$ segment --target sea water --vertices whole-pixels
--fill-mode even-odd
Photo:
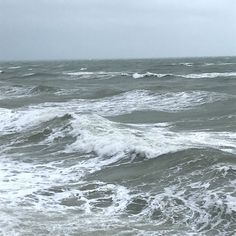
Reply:
[[[0,62],[0,235],[7,235],[234,235],[236,226],[236,57],[220,57],[218,58],[202,58],[115,60],[4,62]]]

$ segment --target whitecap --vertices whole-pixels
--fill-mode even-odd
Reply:
[[[190,74],[161,74],[155,73],[147,72],[142,74],[138,73],[135,73],[131,76],[136,79],[137,79],[149,77],[153,77],[162,78],[168,76],[173,76],[187,78],[195,79],[202,78],[209,78],[226,77],[234,77],[236,76],[236,72],[212,72],[208,73]]]
[[[103,116],[114,116],[131,113],[135,111],[141,111],[150,110],[168,112],[176,112],[189,109],[205,104],[228,99],[229,95],[214,92],[196,91],[158,94],[145,90],[135,90],[106,98],[96,99],[77,99],[62,103],[50,103],[50,102],[39,105],[13,110],[4,109],[3,113],[0,111],[0,130],[6,132],[19,132],[21,130],[51,119],[56,116],[60,116],[68,113],[69,112],[82,114],[83,113],[88,113],[97,114]]]
[[[22,67],[20,66],[10,66],[12,67],[8,67],[8,69],[13,70],[14,69],[18,69]]]
[[[142,74],[138,73],[135,73],[131,76],[136,79],[147,77],[156,77],[161,78],[172,74],[160,74],[148,72]]]
[[[184,62],[186,63],[182,62],[184,63],[180,63],[180,65],[189,66],[187,67],[192,67],[194,65],[192,63]]]
[[[179,75],[179,76],[187,78],[195,79],[200,78],[210,78],[225,77],[234,77],[236,76],[236,72],[225,72],[219,73],[221,72],[217,73],[219,72],[213,72],[209,73],[205,73],[195,74]]]
[[[105,79],[110,78],[116,76],[128,76],[128,73],[122,72],[111,72],[97,71],[93,72],[85,71],[80,71],[78,72],[65,72],[62,74],[67,75],[68,75],[72,77],[73,80],[74,76],[76,78],[78,77],[82,79]]]
[[[101,159],[93,160],[92,164],[94,168],[98,168],[101,166],[110,164],[117,161],[121,158],[128,158],[138,156],[148,158],[153,158],[167,153],[174,152],[191,148],[212,148],[235,154],[236,152],[236,133],[232,132],[207,132],[203,131],[193,132],[175,132],[171,131],[171,127],[155,124],[146,126],[142,125],[122,126],[121,124],[109,121],[101,117],[93,115],[82,115],[73,117],[77,119],[73,119],[72,124],[73,129],[72,134],[78,139],[72,144],[66,147],[67,152],[71,152],[78,151],[84,153],[88,153],[95,152]]]

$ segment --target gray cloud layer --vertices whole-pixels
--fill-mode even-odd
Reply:
[[[0,60],[37,59],[54,59],[111,58],[160,57],[197,56],[236,55],[236,0],[197,0],[193,1],[187,0],[49,0],[0,0]]]

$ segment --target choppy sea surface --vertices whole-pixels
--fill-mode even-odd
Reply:
[[[150,59],[140,60],[107,60],[32,62],[0,62],[0,235],[186,235],[235,235],[236,229],[236,57],[220,57],[216,58]]]

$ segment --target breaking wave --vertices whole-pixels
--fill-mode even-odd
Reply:
[[[179,74],[161,74],[155,73],[147,72],[142,74],[136,73],[135,73],[131,76],[136,79],[150,77],[154,77],[161,78],[169,76],[172,76],[186,78],[196,79],[201,78],[209,78],[226,77],[234,77],[236,76],[236,72],[224,72],[220,73],[214,72],[208,73],[190,74],[183,75]]]

